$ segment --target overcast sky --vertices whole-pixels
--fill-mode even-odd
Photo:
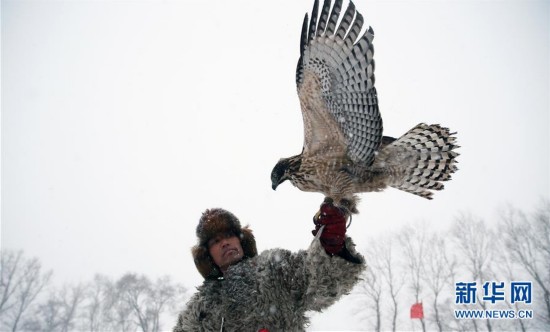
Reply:
[[[118,277],[129,270],[154,277],[167,274],[191,288],[203,282],[191,259],[190,247],[195,244],[195,228],[202,211],[210,207],[225,207],[254,229],[260,251],[278,246],[294,250],[306,248],[311,240],[312,218],[322,200],[322,194],[303,193],[287,182],[272,192],[269,173],[278,159],[300,153],[303,141],[302,122],[294,79],[303,14],[310,11],[314,1],[14,1],[2,1],[2,180],[1,248],[23,249],[28,256],[40,257],[44,267],[53,269],[56,283],[89,280],[95,272]],[[457,132],[460,147],[459,170],[432,202],[394,189],[364,195],[349,233],[361,248],[368,246],[367,238],[423,219],[445,228],[460,211],[469,211],[489,221],[496,219],[498,209],[508,203],[530,211],[541,198],[550,197],[550,87],[550,4],[546,1],[401,1],[357,0],[355,5],[375,31],[376,86],[386,135],[397,137],[420,122],[439,123]]]

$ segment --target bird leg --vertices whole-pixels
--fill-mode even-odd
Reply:
[[[352,199],[344,198],[340,199],[338,206],[346,211],[348,215],[356,214],[358,213],[357,206],[357,198],[355,197],[350,198]]]
[[[337,204],[334,204],[334,199],[331,197],[325,197],[324,202],[325,203],[337,206],[338,207],[342,209],[346,214],[347,215],[351,217],[352,214],[356,214],[358,213],[357,206],[358,198],[354,196],[354,197],[347,199],[349,198],[341,198],[338,202]]]

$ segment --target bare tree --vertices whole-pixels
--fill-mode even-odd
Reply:
[[[380,281],[375,273],[371,270],[367,270],[364,276],[365,280],[362,286],[362,288],[372,301],[373,309],[375,316],[375,322],[374,331],[381,332],[382,313],[381,300],[382,290]]]
[[[368,312],[363,308],[369,308],[374,317],[373,331],[380,332],[382,325],[382,291],[383,287],[382,272],[380,258],[377,254],[381,249],[374,249],[380,246],[379,242],[374,239],[369,240],[370,245],[365,252],[366,258],[367,256],[368,267],[363,274],[362,279],[355,292],[359,297],[360,304],[355,313],[362,316],[366,319],[368,319]]]
[[[427,296],[430,310],[426,317],[426,328],[440,331],[455,330],[464,331],[495,330],[550,330],[550,203],[545,200],[532,215],[510,208],[500,217],[501,221],[495,228],[490,227],[481,219],[467,213],[459,215],[450,229],[450,234],[428,232],[426,227],[416,228],[406,227],[400,232],[382,238],[369,241],[369,246],[365,251],[369,267],[356,291],[360,296],[362,314],[368,310],[371,329],[378,331],[388,322],[387,330],[400,330],[399,313],[406,307],[398,302],[405,296],[412,296],[418,301]],[[489,314],[502,309],[518,311],[531,308],[537,313],[534,319],[499,320],[495,319],[453,319],[452,310],[462,306],[467,311],[478,310]],[[533,304],[507,301],[502,280],[517,281],[533,280]],[[476,300],[460,305],[457,285],[460,281],[474,282]],[[398,256],[394,242],[397,237],[404,254]],[[401,292],[405,279],[412,287]],[[507,295],[512,288],[506,288]]]
[[[501,250],[496,253],[496,258],[498,269],[498,274],[508,280],[526,280],[527,275],[522,268],[518,268],[519,266],[517,263],[510,250]],[[530,320],[517,319],[514,322],[516,329],[524,332],[528,330],[531,324]],[[501,236],[496,238],[497,246],[501,248],[507,248],[506,243],[506,238]],[[509,309],[513,309],[517,311],[524,308],[516,301],[513,305],[509,300],[506,303]],[[499,229],[504,230],[504,227]]]
[[[395,250],[395,243],[390,236],[382,239],[379,242],[379,246],[375,247],[375,255],[380,258],[381,275],[387,286],[391,302],[390,305],[391,319],[391,331],[397,331],[397,320],[399,309],[399,303],[398,298],[405,281],[405,276],[399,269],[399,263],[397,260]]]
[[[411,284],[410,284],[416,303],[421,302],[422,282],[422,277],[424,270],[424,261],[426,253],[427,239],[427,224],[425,223],[420,224],[415,227],[408,225],[400,232],[398,236],[405,259],[406,259],[405,264],[409,271]],[[426,326],[423,318],[420,319],[422,331],[426,332]]]
[[[533,276],[537,283],[544,291],[543,297],[546,308],[545,327],[550,329],[550,201],[546,200],[547,201],[542,201],[531,219],[533,224],[534,233],[532,237],[536,249],[538,253],[540,266],[538,265],[541,269],[536,278]],[[542,285],[546,285],[543,288]]]
[[[75,328],[78,318],[76,314],[83,299],[84,288],[81,284],[74,286],[70,286],[66,285],[60,290],[54,288],[50,290],[48,296],[39,303],[30,318],[26,319],[23,323],[22,328],[25,331],[41,331],[54,332],[52,331],[66,332],[76,330]]]
[[[21,262],[23,255],[23,251],[18,251],[2,250],[0,254],[0,290],[2,296],[0,300],[0,316],[14,306],[14,294],[23,280],[18,275],[20,268]]]
[[[149,296],[151,289],[151,282],[147,277],[129,273],[123,276],[116,284],[120,297],[131,309],[138,322],[137,322],[143,332],[149,332],[151,323],[148,305]]]
[[[526,271],[541,291],[545,313],[543,323],[546,327],[550,327],[550,202],[544,201],[532,216],[527,216],[522,212],[511,207],[501,214],[501,221],[500,225],[503,231],[504,241],[513,259],[520,267]]]
[[[488,228],[483,220],[475,217],[471,214],[461,214],[456,218],[452,227],[452,233],[454,237],[457,248],[463,258],[463,263],[470,273],[469,277],[479,285],[488,280],[494,280],[495,275],[493,271],[492,264],[494,253],[493,241],[494,235],[492,231]],[[486,311],[486,305],[476,293],[476,304]],[[490,319],[485,320],[487,330],[492,332],[493,326]],[[471,321],[475,330],[479,331],[478,323],[475,319]]]
[[[51,278],[52,272],[42,273],[40,262],[36,259],[26,259],[22,252],[3,250],[1,254],[0,287],[0,330],[49,331],[57,331],[64,332],[77,330],[96,331],[134,331],[139,328],[144,332],[159,332],[162,328],[161,317],[164,312],[175,312],[176,306],[183,302],[186,291],[182,284],[175,283],[167,276],[161,277],[153,284],[147,276],[128,273],[115,282],[106,276],[96,275],[92,281],[86,284],[66,285],[60,288],[48,287],[50,292],[44,292]]]
[[[160,317],[164,310],[175,306],[185,293],[186,291],[183,286],[173,283],[170,277],[166,276],[160,278],[153,284],[149,294],[150,302],[150,310],[152,322],[151,330],[154,332],[159,332],[162,328],[160,321]]]
[[[81,283],[71,287],[70,286],[66,286],[62,289],[60,298],[63,310],[63,314],[61,317],[61,331],[66,332],[70,331],[74,329],[75,319],[80,305],[84,298],[84,287]]]
[[[132,311],[133,316],[136,318],[138,325],[143,332],[157,332],[161,330],[160,317],[164,310],[175,305],[177,300],[185,293],[185,288],[172,282],[172,280],[167,276],[159,278],[154,284],[145,276],[128,273],[118,280],[116,284],[120,298]]]
[[[39,304],[37,309],[32,318],[25,321],[23,326],[23,330],[28,331],[42,331],[47,332],[56,331],[60,331],[62,323],[61,321],[62,311],[63,310],[62,303],[56,291],[51,291],[48,298]]]
[[[424,267],[424,272],[422,277],[427,287],[431,292],[433,296],[433,301],[432,305],[434,312],[434,321],[437,327],[438,331],[448,330],[451,328],[445,322],[440,313],[440,298],[443,290],[448,289],[449,281],[454,279],[456,264],[455,258],[449,253],[447,243],[440,234],[435,233],[430,235],[427,243]]]
[[[131,331],[135,331],[136,327],[137,327],[132,316],[133,312],[133,309],[124,298],[122,294],[122,290],[117,286],[118,282],[108,285],[109,289],[107,291],[108,296],[106,300],[106,308],[109,308],[106,312],[111,329],[124,332]]]
[[[2,275],[6,274],[5,281],[2,285],[2,293],[7,294],[3,304],[2,322],[5,327],[13,331],[17,331],[24,315],[50,280],[52,272],[43,273],[40,262],[36,258],[28,259],[24,259],[21,253],[9,254],[11,253],[2,250]]]
[[[86,288],[87,290],[84,295],[85,299],[82,312],[84,329],[91,332],[95,332],[107,330],[110,322],[109,308],[107,308],[107,300],[109,296],[107,292],[111,289],[112,281],[107,277],[102,275],[96,274],[93,279]]]

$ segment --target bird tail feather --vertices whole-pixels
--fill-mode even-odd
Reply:
[[[460,154],[453,150],[457,149],[455,133],[451,133],[448,129],[436,124],[430,125],[420,123],[402,136],[385,147],[380,152],[381,156],[376,163],[390,174],[388,185],[397,189],[405,191],[431,200],[433,195],[432,190],[441,190],[445,187],[441,181],[447,181],[451,179],[451,174],[458,170],[456,157]]]

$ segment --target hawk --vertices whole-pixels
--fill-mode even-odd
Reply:
[[[336,0],[331,7],[331,0],[325,0],[318,16],[319,2],[315,0],[310,21],[306,12],[301,32],[300,55],[296,71],[296,81],[304,125],[304,140],[302,154],[280,159],[271,172],[272,187],[274,191],[286,179],[302,191],[323,193],[328,200],[352,213],[357,213],[358,193],[380,191],[390,186],[432,200],[433,190],[440,190],[444,188],[442,181],[447,181],[457,169],[456,135],[438,124],[428,125],[421,122],[397,139],[383,135],[382,119],[379,110],[374,74],[373,43],[374,32],[371,27],[362,32],[363,18],[351,0],[341,18],[342,0]]]

